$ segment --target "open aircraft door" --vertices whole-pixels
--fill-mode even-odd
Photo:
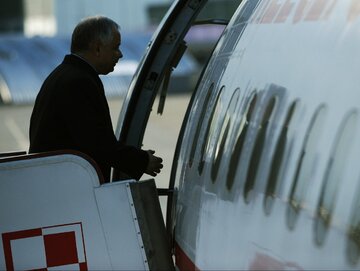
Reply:
[[[116,132],[118,139],[126,144],[142,147],[143,140],[149,117],[157,95],[159,95],[159,101],[157,113],[162,115],[166,97],[168,84],[170,79],[171,73],[177,66],[187,48],[187,45],[184,39],[190,28],[196,24],[216,24],[225,25],[229,22],[225,20],[216,20],[196,21],[200,12],[207,4],[208,0],[179,0],[174,2],[163,19],[157,30],[154,34],[140,63],[131,83],[119,117]],[[170,179],[168,188],[157,188],[159,196],[168,196],[167,207],[166,222],[169,239],[172,239],[172,216],[173,200],[176,195],[176,191],[174,191],[174,176],[176,167],[178,151],[178,144],[177,144],[174,156]],[[121,172],[114,168],[113,175],[113,180],[121,179]],[[183,127],[178,137],[178,141],[182,138]],[[185,118],[186,121],[188,112],[186,113]]]
[[[207,0],[180,0],[174,2],[163,19],[157,30],[154,34],[150,42],[135,74],[131,83],[119,117],[116,132],[118,139],[126,144],[135,146],[142,147],[143,139],[151,111],[157,95],[159,95],[159,103],[157,113],[162,114],[164,106],[171,73],[177,66],[187,48],[184,38],[201,10],[206,4]],[[174,185],[170,178],[168,188],[157,188],[158,196],[168,196],[166,221],[168,226],[170,225]],[[117,180],[122,178],[120,170],[114,169],[112,179]],[[167,229],[170,236],[171,230]]]
[[[166,83],[171,72],[177,65],[186,49],[186,45],[184,41],[185,36],[199,12],[208,0],[179,0],[174,2],[153,36],[144,55],[132,80],[118,120],[116,134],[119,139],[127,144],[139,147],[141,147],[149,116],[153,106],[154,101],[162,85],[161,98],[158,111],[160,114],[166,95]],[[122,175],[116,168],[113,173],[113,180],[117,179]]]

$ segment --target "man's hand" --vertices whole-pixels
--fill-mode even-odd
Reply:
[[[155,151],[151,150],[149,150],[147,151],[149,159],[148,165],[146,169],[145,173],[150,175],[154,177],[161,171],[161,168],[163,168],[162,161],[163,161],[162,158],[155,156],[154,155]]]

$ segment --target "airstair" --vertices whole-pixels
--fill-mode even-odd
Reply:
[[[156,188],[154,180],[143,181],[127,180],[103,184],[102,176],[94,162],[88,157],[80,153],[70,151],[27,155],[8,156],[0,158],[0,270],[170,270],[174,268]]]

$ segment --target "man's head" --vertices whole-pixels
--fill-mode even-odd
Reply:
[[[71,53],[79,55],[88,61],[96,69],[99,74],[107,74],[113,71],[117,61],[123,56],[119,48],[121,41],[121,37],[118,24],[106,17],[100,16],[84,18],[75,28],[72,35],[71,48]]]

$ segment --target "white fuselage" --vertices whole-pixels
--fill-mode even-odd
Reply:
[[[360,139],[359,134],[360,78],[358,74],[360,70],[359,46],[360,42],[360,1],[354,0],[303,1],[279,0],[244,0],[226,28],[201,79],[186,125],[176,173],[178,192],[175,233],[177,264],[180,269],[188,267],[204,270],[242,270],[267,269],[271,270],[332,269],[359,269],[360,229],[359,201],[360,195]]]

